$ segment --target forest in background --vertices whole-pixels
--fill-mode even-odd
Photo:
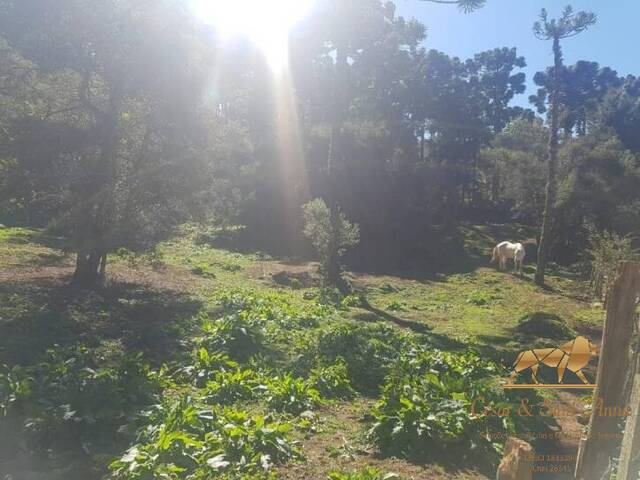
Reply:
[[[189,220],[244,227],[243,240],[279,254],[296,255],[311,253],[302,233],[302,205],[319,196],[360,227],[360,243],[347,257],[353,268],[431,271],[444,268],[437,245],[455,242],[452,227],[462,222],[541,225],[547,175],[548,123],[544,121],[553,88],[553,67],[534,76],[539,89],[530,95],[531,110],[512,106],[514,97],[525,94],[524,58],[508,45],[461,59],[430,49],[425,25],[397,16],[393,2],[359,0],[354,2],[318,1],[306,19],[290,35],[290,70],[278,78],[253,44],[239,40],[221,45],[212,29],[195,19],[181,1],[162,1],[153,5],[131,1],[90,2],[79,0],[55,1],[0,2],[0,219],[3,223],[39,225],[72,239],[72,248],[92,265],[77,267],[95,271],[103,255],[120,249],[149,250],[175,226]],[[550,252],[550,259],[563,264],[579,261],[591,230],[635,234],[640,226],[639,172],[640,80],[586,59],[560,68],[558,78],[558,191]],[[550,49],[549,42],[540,42],[540,49]]]

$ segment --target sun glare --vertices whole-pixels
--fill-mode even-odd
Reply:
[[[205,22],[214,26],[223,38],[229,38],[235,36],[246,36],[261,49],[272,68],[281,69],[286,65],[288,57],[288,36],[291,29],[296,23],[302,19],[309,10],[315,0],[192,0],[192,7],[195,14]]]

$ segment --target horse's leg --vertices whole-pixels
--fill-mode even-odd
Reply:
[[[570,359],[569,355],[565,354],[565,355],[560,362],[557,368],[558,378],[558,383],[562,383],[564,375],[566,369]]]
[[[579,370],[574,373],[584,382],[582,383],[588,384],[589,382],[585,375],[584,374],[581,370]]]
[[[539,365],[538,363],[532,366],[531,365],[532,377],[532,381],[537,384],[539,383],[538,376],[537,376]]]

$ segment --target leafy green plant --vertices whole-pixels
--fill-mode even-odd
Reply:
[[[248,316],[234,313],[222,317],[214,321],[208,321],[203,325],[204,337],[202,343],[209,350],[214,351],[218,350],[227,352],[231,357],[240,361],[246,361],[247,359],[265,348],[265,328],[263,322],[255,318],[249,318]]]
[[[345,361],[351,383],[357,391],[368,393],[377,393],[391,367],[408,341],[405,336],[392,327],[382,324],[338,323],[329,326],[313,337],[315,344],[306,348],[305,354],[324,364],[333,364],[340,358]]]
[[[383,473],[380,469],[369,467],[365,467],[359,470],[351,472],[335,471],[330,472],[328,476],[328,480],[400,480],[400,477],[394,473]]]
[[[220,293],[216,300],[226,314],[235,313],[247,318],[257,320],[270,325],[274,324],[280,327],[293,328],[306,328],[318,326],[320,320],[332,313],[334,309],[327,305],[309,304],[302,307],[292,305],[289,298],[278,292],[259,293],[235,290]]]
[[[471,294],[467,300],[467,302],[477,306],[486,306],[490,304],[494,300],[494,296],[488,292],[482,291],[476,291]]]
[[[406,311],[407,309],[407,305],[405,302],[401,302],[396,300],[394,300],[387,305],[387,309],[393,311]]]
[[[206,278],[215,279],[216,275],[212,268],[209,264],[205,263],[201,263],[192,267],[191,271],[195,274]]]
[[[46,361],[29,367],[6,369],[0,376],[0,400],[4,414],[26,416],[24,437],[32,450],[56,452],[60,449],[82,448],[92,450],[116,440],[118,436],[118,428],[140,407],[151,403],[157,387],[145,363],[139,355],[102,358],[86,347],[78,345],[70,347],[54,347],[48,351]]]
[[[14,404],[23,402],[31,396],[32,392],[32,386],[33,379],[27,376],[23,369],[19,366],[15,366],[11,368],[5,365],[0,365],[0,418],[4,417],[8,414],[9,410]]]
[[[268,471],[273,465],[302,457],[295,443],[288,439],[288,433],[292,427],[290,424],[277,422],[270,418],[231,409],[205,408],[188,395],[173,403],[166,402],[157,406],[146,414],[147,424],[140,430],[139,441],[120,458],[111,463],[112,477],[119,480],[133,480],[153,478],[193,478],[200,479],[239,475],[243,476]]]
[[[320,393],[323,397],[332,398],[340,398],[344,399],[351,398],[356,394],[352,387],[346,363],[343,358],[339,357],[334,364],[327,366],[320,366],[313,369],[310,375],[310,382]]]
[[[213,379],[206,384],[204,398],[206,402],[223,405],[227,405],[242,400],[249,400],[255,397],[261,385],[261,378],[254,370],[248,369],[238,369],[234,371],[220,371],[215,373]]]
[[[417,349],[406,353],[395,365],[385,383],[382,397],[373,410],[375,422],[369,432],[369,437],[385,452],[407,456],[423,455],[427,452],[441,452],[448,447],[457,447],[495,463],[499,458],[503,442],[496,440],[496,432],[513,432],[522,418],[515,415],[500,416],[483,414],[484,408],[478,408],[479,413],[474,416],[474,406],[479,398],[483,407],[489,406],[497,411],[507,408],[517,408],[519,402],[497,386],[497,376],[503,370],[492,362],[483,360],[473,351],[455,353],[432,350]],[[523,424],[538,420],[523,418]]]
[[[287,373],[282,375],[267,379],[265,383],[267,388],[267,401],[269,408],[282,412],[294,414],[298,414],[304,411],[312,409],[319,405],[321,400],[319,392],[302,379],[294,377]]]

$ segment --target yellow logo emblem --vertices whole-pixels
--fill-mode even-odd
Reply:
[[[595,384],[590,384],[582,369],[586,367],[591,357],[598,355],[598,347],[585,337],[580,336],[556,348],[545,348],[520,351],[513,365],[513,371],[503,388],[531,388],[535,387],[550,388],[595,388]],[[540,384],[538,376],[538,371],[541,364],[557,369],[558,384]],[[514,382],[518,374],[531,369],[532,384],[515,384]],[[572,371],[584,383],[580,384],[562,384],[566,370]]]

